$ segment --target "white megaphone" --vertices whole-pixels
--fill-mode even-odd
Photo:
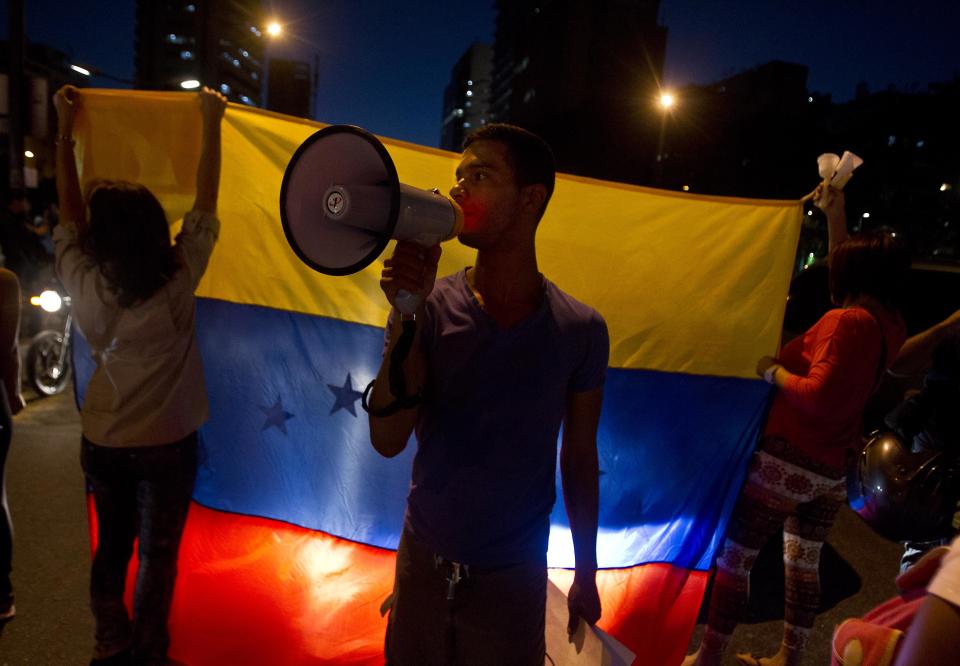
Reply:
[[[434,190],[422,190],[399,182],[395,166],[385,147],[375,136],[357,126],[333,125],[320,130],[304,141],[294,154],[286,168],[280,192],[280,212],[283,229],[289,244],[300,259],[312,269],[328,275],[349,275],[362,270],[379,257],[391,239],[410,241],[429,246],[457,237],[463,227],[463,212],[455,202]],[[401,291],[396,300],[397,309],[406,314],[414,314],[422,296]]]

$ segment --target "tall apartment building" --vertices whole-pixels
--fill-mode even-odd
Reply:
[[[46,180],[47,190],[43,196],[52,198],[52,180],[54,176],[55,156],[56,114],[52,104],[52,95],[64,84],[82,86],[87,83],[84,77],[70,69],[70,61],[66,54],[52,47],[39,43],[27,43],[21,58],[11,62],[11,51],[7,42],[0,42],[0,177],[1,185],[32,189],[42,186]],[[10,84],[19,85],[19,91],[10,90]],[[14,150],[20,158],[14,159]]]
[[[475,43],[464,54],[453,68],[450,80],[444,94],[440,144],[441,148],[457,152],[461,151],[463,140],[472,131],[490,121],[490,103],[493,48],[487,44]]]
[[[651,182],[661,115],[654,104],[662,77],[667,30],[658,23],[660,0],[497,0],[497,19],[493,63],[492,114],[496,120],[521,125],[543,136],[554,149],[560,170],[598,178],[632,182]]]
[[[262,101],[262,84],[266,36],[263,32],[261,0],[138,0],[136,16],[135,69],[136,87],[163,90],[181,90],[182,81],[193,80],[220,91],[231,100],[259,107]]]
[[[268,70],[267,93],[267,109],[281,113],[302,118],[311,118],[314,93],[314,80],[310,64],[306,62],[272,57],[269,61]]]

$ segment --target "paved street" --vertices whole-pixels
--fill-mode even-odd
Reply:
[[[92,620],[87,605],[87,579],[89,567],[89,549],[83,479],[79,464],[79,418],[73,405],[73,395],[71,391],[53,398],[38,400],[27,393],[28,407],[14,420],[14,438],[7,465],[8,500],[14,523],[13,581],[16,597],[17,617],[4,627],[0,639],[0,665],[70,666],[88,663],[93,632]]]
[[[14,440],[7,468],[9,501],[15,524],[14,582],[18,615],[0,634],[0,665],[69,666],[87,664],[93,627],[86,602],[89,555],[83,482],[78,459],[80,428],[71,393],[50,399],[31,399],[26,410],[15,418]],[[846,616],[858,615],[891,595],[900,548],[877,537],[849,511],[842,512],[824,555],[823,571],[827,600],[832,608],[819,617],[814,644],[805,663],[822,666],[829,663],[828,638],[833,626]],[[755,596],[751,607],[752,623],[741,625],[734,637],[734,649],[773,653],[780,641],[782,610],[782,576],[777,554],[771,549],[770,557],[762,558],[752,584]]]

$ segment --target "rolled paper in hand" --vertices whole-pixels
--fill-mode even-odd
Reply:
[[[835,173],[840,160],[839,156],[833,153],[824,153],[817,158],[820,179],[826,183],[832,178]]]
[[[864,162],[860,157],[849,151],[845,151],[840,159],[830,183],[835,189],[842,189],[849,180],[854,170]]]

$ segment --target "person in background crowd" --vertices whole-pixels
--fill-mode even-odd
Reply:
[[[21,299],[19,283],[15,274],[9,270],[0,268],[0,623],[8,621],[15,616],[14,595],[10,577],[12,568],[13,528],[6,497],[5,474],[5,464],[11,442],[12,432],[12,416],[20,412],[25,406],[20,390],[20,361],[18,340]]]

